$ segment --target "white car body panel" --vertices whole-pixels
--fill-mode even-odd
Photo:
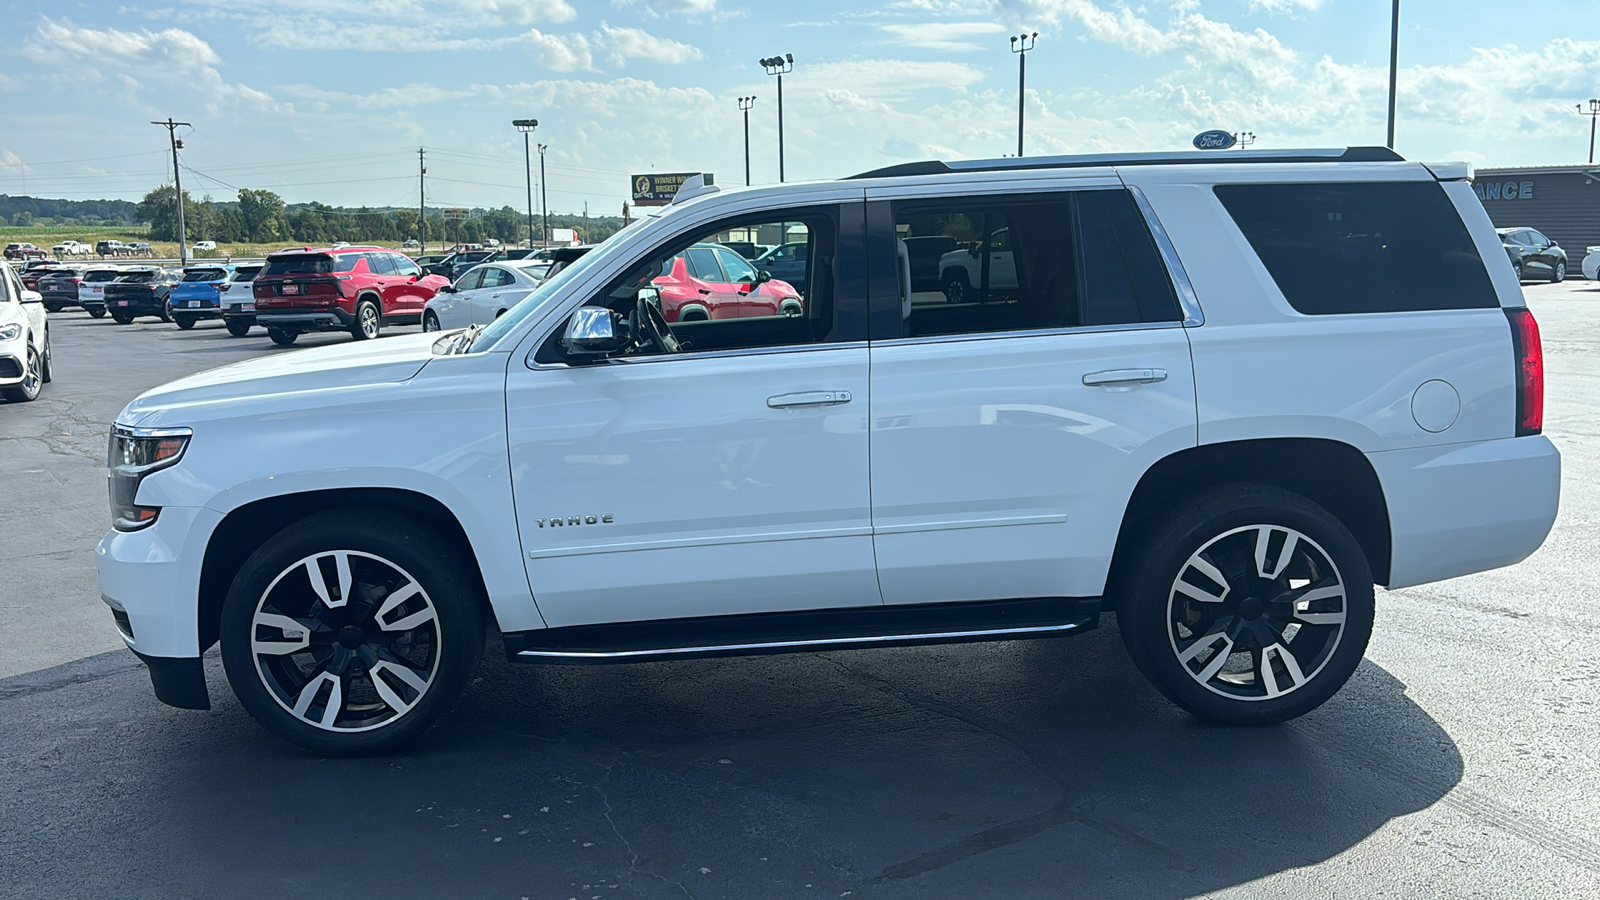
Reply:
[[[115,271],[117,276],[121,274],[121,269],[92,269],[86,270],[83,280],[78,285],[78,300],[80,305],[86,302],[100,305],[104,305],[104,292],[105,286],[115,279],[115,275],[110,278],[91,281],[90,276],[94,275],[98,278],[103,278],[103,275],[96,275],[97,272],[102,273],[109,271]]]
[[[0,275],[7,282],[0,290],[0,328],[16,325],[17,335],[8,341],[0,334],[0,359],[8,358],[17,362],[20,374],[13,377],[0,376],[0,387],[10,387],[21,383],[25,377],[29,346],[42,349],[48,332],[48,313],[43,305],[41,295],[33,291],[26,291],[9,263],[0,262],[7,270]]]
[[[1586,248],[1586,253],[1581,263],[1581,270],[1586,280],[1600,280],[1600,247]]]

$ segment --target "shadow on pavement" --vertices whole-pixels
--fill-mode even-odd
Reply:
[[[340,897],[960,897],[1188,897],[1320,862],[1350,848],[1392,819],[1432,805],[1460,779],[1463,764],[1452,741],[1389,674],[1371,663],[1326,707],[1287,726],[1247,729],[1205,727],[1162,701],[1132,670],[1111,627],[1068,640],[585,668],[508,666],[492,642],[479,682],[450,719],[405,753],[377,759],[327,760],[305,756],[265,734],[235,703],[214,657],[208,661],[215,712],[189,713],[158,706],[132,657],[119,652],[0,682],[0,771],[8,773],[0,835],[0,882],[20,896],[70,895],[280,897],[299,890]]]

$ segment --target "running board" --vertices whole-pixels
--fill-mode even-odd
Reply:
[[[503,639],[509,659],[514,662],[553,663],[607,663],[820,651],[872,647],[887,647],[1053,637],[1091,629],[1098,624],[1101,598],[1034,598],[1030,599],[907,605],[893,605],[585,625],[504,634]]]

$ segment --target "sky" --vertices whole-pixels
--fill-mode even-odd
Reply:
[[[1026,154],[1183,150],[1200,130],[1254,132],[1259,149],[1384,143],[1391,0],[893,0],[872,6],[821,0],[758,3],[720,0],[173,0],[162,2],[0,0],[0,193],[76,199],[135,198],[172,177],[163,118],[193,123],[181,129],[185,190],[231,200],[239,188],[272,189],[291,202],[320,201],[336,205],[416,206],[419,147],[426,150],[428,206],[526,207],[523,137],[509,124],[513,118],[538,118],[534,141],[547,145],[545,187],[552,211],[618,215],[633,174],[708,171],[726,185],[744,181],[744,132],[737,97],[756,96],[748,121],[753,183],[777,182],[777,83],[756,61],[788,52],[796,61],[783,83],[787,180],[825,179],[916,159],[994,158],[1016,151],[1018,61],[1008,38],[1037,31],[1036,48],[1027,55]],[[1525,15],[1500,0],[1403,0],[1396,150],[1418,161],[1469,159],[1479,166],[1582,164],[1588,155],[1590,122],[1574,105],[1600,95],[1600,42],[1592,24],[1596,0],[1547,0]]]

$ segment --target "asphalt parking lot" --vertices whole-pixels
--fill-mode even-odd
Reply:
[[[1478,897],[1592,898],[1600,894],[1600,412],[1600,285],[1525,285],[1543,330],[1548,376],[1546,431],[1564,452],[1562,514],[1544,549],[1514,568],[1379,595],[1378,624],[1364,664],[1340,696],[1302,720],[1260,730],[1204,727],[1164,702],[1131,667],[1112,627],[1061,640],[582,668],[510,667],[492,646],[477,683],[451,718],[401,755],[359,761],[313,759],[266,735],[235,703],[212,652],[212,713],[174,711],[153,699],[144,669],[122,648],[95,588],[92,547],[106,527],[105,432],[118,409],[144,389],[187,373],[277,351],[260,330],[236,340],[215,322],[184,332],[149,320],[124,328],[74,310],[51,317],[57,377],[35,404],[0,405],[0,472],[9,514],[0,546],[0,897],[280,897],[288,895],[503,898]],[[306,335],[299,346],[349,340],[341,335]]]

